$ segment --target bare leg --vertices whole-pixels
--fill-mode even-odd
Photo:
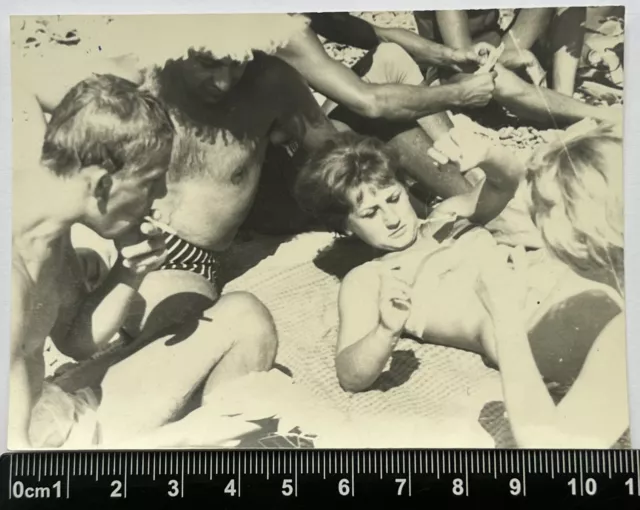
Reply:
[[[458,170],[449,165],[439,168],[434,165],[426,155],[427,151],[433,143],[421,128],[417,127],[403,132],[395,136],[387,143],[394,148],[400,159],[400,165],[426,190],[440,197],[446,198],[467,193],[472,189],[471,184],[462,176]]]
[[[560,8],[553,22],[551,32],[551,52],[553,56],[553,90],[572,97],[575,88],[575,80],[584,41],[585,33],[584,24],[586,20],[586,7],[574,7],[570,8]]]
[[[524,81],[515,74],[501,66],[496,66],[499,71],[496,81],[496,88],[494,97],[499,103],[508,108],[515,114],[523,118],[544,124],[550,127],[567,125],[589,117],[599,120],[616,123],[620,123],[622,119],[622,110],[614,108],[603,108],[583,103],[573,98],[549,89],[539,88]]]
[[[390,142],[402,157],[402,167],[428,191],[442,197],[447,198],[468,191],[468,184],[462,175],[456,173],[442,174],[440,170],[430,163],[426,154],[434,140],[447,133],[452,126],[446,112],[433,115],[420,119],[417,123],[394,123],[381,119],[365,119],[339,106],[331,117],[348,125],[356,132],[373,135]],[[363,80],[372,83],[401,83],[415,85],[423,85],[424,79],[418,66],[408,53],[397,44],[385,43],[378,46],[374,53],[365,57],[370,66],[363,75]]]
[[[193,325],[188,323],[183,326],[191,333],[185,339],[178,329],[174,335],[159,338],[109,369],[102,383],[102,401],[98,412],[104,444],[111,444],[126,438],[154,430],[176,417],[190,397],[204,382],[205,392],[214,390],[217,385],[253,371],[265,371],[272,367],[276,351],[276,331],[271,315],[258,299],[247,293],[231,293],[224,296],[211,308],[203,313],[193,333]]]

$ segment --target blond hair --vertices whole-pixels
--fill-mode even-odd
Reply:
[[[548,249],[558,258],[578,271],[612,271],[621,287],[623,282],[624,229],[622,132],[610,125],[587,125],[586,129],[582,125],[568,130],[566,135],[556,142],[540,148],[530,160],[527,178],[531,194],[532,216]]]

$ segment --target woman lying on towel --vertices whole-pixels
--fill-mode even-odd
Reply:
[[[579,374],[593,344],[610,331],[605,326],[621,312],[622,302],[606,285],[572,271],[557,258],[555,247],[528,255],[529,302],[523,306],[496,290],[510,273],[510,262],[519,258],[497,243],[481,225],[498,215],[514,195],[527,169],[508,151],[474,135],[452,130],[450,141],[465,148],[461,171],[480,165],[487,176],[469,195],[454,197],[439,204],[424,221],[418,220],[397,170],[395,157],[379,142],[346,132],[314,156],[300,175],[296,190],[300,203],[338,232],[355,235],[375,249],[375,259],[350,271],[342,283],[339,299],[340,325],[336,359],[337,376],[344,390],[356,392],[370,388],[384,369],[399,338],[405,334],[429,342],[470,350],[482,354],[489,363],[498,366],[502,349],[516,358],[504,378],[515,405],[524,405],[521,413],[540,412],[532,406],[527,391],[537,389],[536,384],[547,391],[540,376],[565,393]],[[581,135],[566,145],[547,149],[558,170],[532,173],[531,180],[535,204],[546,207],[533,217],[566,225],[562,232],[541,227],[546,238],[563,247],[568,241],[573,249],[594,250],[601,245],[585,244],[585,235],[569,229],[593,223],[594,232],[602,232],[602,222],[613,214],[616,206],[606,201],[609,172],[622,172],[621,159],[612,160],[612,154],[620,150],[620,139],[603,127],[594,133]],[[624,351],[604,359],[621,365],[610,380],[618,390],[602,393],[608,384],[587,382],[588,391],[614,401],[625,400],[625,387],[611,380],[624,377]],[[560,190],[550,197],[548,189],[556,174],[558,183],[577,188],[568,190],[574,215],[561,221],[565,205],[549,201],[559,200]],[[614,431],[573,435],[583,447],[591,437],[612,443],[623,433],[627,422],[620,416]],[[547,441],[549,434],[539,429],[521,445]],[[497,321],[510,314],[520,320],[513,332]],[[581,416],[583,426],[602,430],[607,424]],[[537,377],[528,372],[530,380],[524,388],[517,372],[536,369]],[[527,340],[516,349],[508,342],[516,332]],[[580,176],[571,178],[569,160],[580,170]],[[625,340],[619,331],[614,333],[616,343]],[[618,404],[612,406],[619,412],[626,407]],[[547,403],[555,402],[546,392]],[[590,189],[578,189],[581,183]],[[560,444],[568,444],[564,435]],[[524,293],[526,282],[519,291]]]

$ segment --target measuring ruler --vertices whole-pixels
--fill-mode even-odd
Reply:
[[[0,508],[4,510],[76,508],[141,508],[141,503],[156,508],[189,508],[187,504],[204,504],[212,508],[282,508],[298,508],[311,505],[352,506],[357,503],[392,504],[402,508],[425,508],[432,503],[446,505],[437,508],[477,508],[478,502],[487,502],[500,508],[540,508],[544,504],[559,502],[571,508],[640,508],[640,451],[630,450],[297,450],[245,450],[118,452],[40,452],[4,454],[0,462]]]

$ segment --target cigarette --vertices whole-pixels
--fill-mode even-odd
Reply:
[[[145,216],[144,219],[156,227],[170,234],[177,235],[178,235],[176,231],[174,229],[167,225],[157,220],[150,216]]]

